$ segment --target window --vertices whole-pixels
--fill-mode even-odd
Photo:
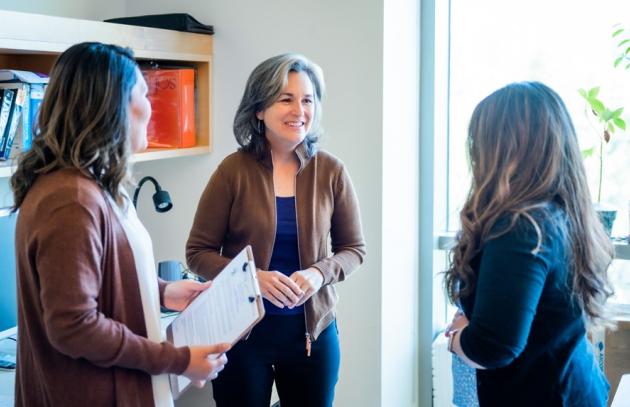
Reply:
[[[601,200],[616,207],[617,215],[612,234],[617,237],[625,237],[629,235],[630,189],[630,114],[630,71],[622,66],[615,68],[614,62],[619,53],[618,44],[622,39],[612,35],[617,25],[630,30],[630,2],[623,0],[607,0],[600,2],[586,2],[535,0],[520,1],[482,0],[473,2],[465,0],[450,0],[449,23],[449,61],[447,125],[447,179],[444,191],[436,190],[436,194],[444,193],[446,197],[446,229],[453,231],[459,229],[459,212],[468,192],[470,175],[465,148],[468,122],[476,104],[493,91],[511,82],[529,80],[541,81],[558,92],[566,104],[571,115],[583,150],[598,146],[603,127],[592,114],[577,90],[600,87],[600,98],[610,109],[625,107],[622,117],[628,124],[626,132],[616,131],[604,149],[604,171]],[[630,305],[630,261],[614,261],[609,274],[617,292],[613,302]],[[596,153],[584,160],[592,196],[596,202],[599,159]],[[630,254],[627,245],[625,258]],[[433,291],[436,297],[444,294]]]
[[[577,93],[580,88],[590,89],[599,85],[601,99],[613,108],[627,106],[622,116],[627,122],[630,115],[630,70],[613,67],[619,40],[612,37],[613,26],[619,23],[630,29],[630,3],[623,0],[608,0],[601,2],[586,2],[533,0],[521,1],[481,0],[473,2],[465,0],[451,0],[450,49],[448,164],[448,230],[456,230],[459,226],[458,213],[467,195],[469,174],[465,148],[468,122],[476,104],[489,93],[510,82],[528,80],[541,81],[557,91],[566,103],[576,127],[582,150],[597,145],[601,126],[586,107],[585,100]],[[628,235],[630,186],[627,181],[630,170],[630,132],[617,131],[605,149],[602,200],[615,206],[618,211],[612,236]],[[585,160],[591,190],[595,195],[599,159],[594,155]]]

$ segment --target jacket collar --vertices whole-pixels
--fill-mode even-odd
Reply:
[[[311,158],[309,154],[308,149],[306,145],[306,140],[305,140],[295,148],[294,152],[297,157],[299,162],[299,166],[298,173],[307,165]],[[262,161],[263,165],[269,168],[269,169],[273,169],[273,164],[271,154],[271,150],[269,147]]]

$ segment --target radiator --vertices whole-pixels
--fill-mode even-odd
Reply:
[[[432,347],[432,376],[433,398],[433,407],[453,407],[453,380],[451,367],[452,361],[452,354],[447,350],[448,339],[440,332],[433,342]]]

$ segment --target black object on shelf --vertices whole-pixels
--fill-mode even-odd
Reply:
[[[140,191],[142,187],[145,182],[150,181],[154,186],[156,191],[153,196],[153,200],[156,211],[160,213],[166,212],[170,210],[173,206],[169,193],[161,188],[158,182],[153,177],[149,176],[144,176],[140,181],[134,192],[133,201],[134,207],[137,207],[137,202]]]
[[[169,14],[162,14],[115,18],[103,20],[106,22],[149,27],[167,29],[179,31],[212,35],[214,34],[214,29],[212,25],[206,25],[201,23],[193,17],[186,13],[173,13]]]

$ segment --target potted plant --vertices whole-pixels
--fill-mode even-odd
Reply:
[[[598,167],[597,185],[595,207],[606,230],[609,235],[611,234],[614,221],[616,217],[616,209],[609,205],[602,203],[602,188],[604,173],[604,155],[607,144],[611,141],[611,135],[617,130],[625,131],[626,127],[625,121],[621,118],[624,108],[609,109],[598,97],[599,91],[599,86],[588,90],[580,89],[579,93],[586,101],[591,112],[598,120],[598,135],[599,139],[597,145],[582,151],[583,158],[587,158],[597,153]]]
[[[607,146],[616,130],[626,131],[626,122],[621,116],[624,110],[623,106],[612,110],[599,98],[600,87],[595,87],[587,90],[583,89],[579,89],[579,94],[584,98],[587,103],[588,110],[597,118],[598,122],[596,131],[599,139],[596,145],[588,149],[582,150],[583,157],[587,158],[597,153],[598,163],[597,192],[595,206],[606,231],[610,236],[613,224],[616,217],[616,209],[609,205],[602,203],[602,187],[604,175],[604,153]],[[615,68],[623,65],[626,70],[630,68],[630,40],[627,31],[622,27],[616,25],[612,37],[621,39],[616,46],[620,53],[614,61]]]

